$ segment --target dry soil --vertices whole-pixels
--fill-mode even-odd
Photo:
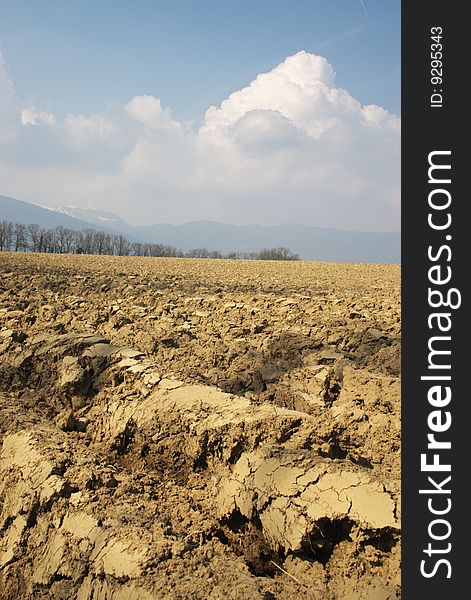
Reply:
[[[283,600],[301,598],[324,600],[392,600],[400,597],[400,273],[398,265],[370,265],[18,254],[0,254],[0,440],[1,444],[0,597],[4,599],[148,600],[153,599]]]

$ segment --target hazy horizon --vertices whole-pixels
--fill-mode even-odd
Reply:
[[[83,206],[65,205],[47,206],[43,204],[35,202],[28,202],[19,198],[11,198],[0,193],[0,199],[5,198],[16,201],[23,202],[45,209],[54,213],[61,213],[77,219],[86,220],[84,215],[88,212],[90,217],[94,213],[102,213],[118,218],[131,228],[138,228],[156,225],[168,225],[178,227],[194,223],[204,222],[239,227],[262,227],[299,226],[314,228],[318,225],[302,223],[291,221],[284,221],[276,223],[268,224],[253,222],[248,222],[244,224],[233,223],[226,221],[211,219],[197,219],[186,221],[183,220],[179,222],[151,221],[140,223],[136,223],[132,225],[116,211],[112,210],[103,210],[95,207]],[[358,233],[367,231],[360,229],[344,229],[337,227],[319,227],[319,229],[327,229]],[[381,231],[375,231],[371,233],[400,233],[400,228]],[[1,215],[2,207],[0,203],[0,217]],[[83,210],[85,214],[80,214]]]

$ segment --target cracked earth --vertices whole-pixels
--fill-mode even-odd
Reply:
[[[399,266],[43,255],[0,254],[0,599],[146,600],[163,598],[284,600],[301,597],[325,600],[392,600],[400,598],[400,297]]]

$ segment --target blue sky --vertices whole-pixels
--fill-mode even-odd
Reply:
[[[132,224],[212,219],[236,224],[298,222],[320,226],[359,230],[399,230],[400,217],[400,0],[242,0],[102,1],[76,0],[0,0],[0,193],[47,206],[68,205],[114,211]]]
[[[395,0],[365,1],[366,15],[359,0],[236,0],[179,0],[126,2],[122,0],[73,0],[41,1],[5,0],[0,2],[1,12],[0,31],[1,48],[14,80],[16,91],[22,98],[40,103],[53,112],[97,112],[108,103],[124,103],[137,94],[153,94],[172,107],[176,118],[200,120],[209,105],[218,103],[231,92],[245,85],[259,73],[273,68],[286,57],[301,50],[322,54],[335,67],[338,83],[364,104],[377,103],[398,115],[400,108],[400,2]]]

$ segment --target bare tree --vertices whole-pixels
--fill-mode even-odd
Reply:
[[[261,250],[258,257],[261,260],[289,260],[287,261],[299,260],[299,255],[292,253],[290,249],[285,247],[277,247],[279,248],[265,249]]]
[[[131,245],[132,253],[136,256],[144,256],[144,244],[140,242],[133,242]]]
[[[186,255],[190,258],[208,258],[209,256],[209,250],[206,248],[198,248],[190,250]]]
[[[53,229],[49,229],[44,231],[43,240],[43,251],[49,253],[55,253],[58,247],[56,237],[56,231]]]
[[[131,245],[127,238],[122,234],[118,234],[120,235],[113,236],[114,242],[114,246],[115,254],[119,256],[126,256],[130,254],[131,249]]]
[[[209,258],[216,259],[222,259],[223,257],[222,253],[218,250],[213,250],[208,253]]]
[[[105,234],[105,237],[102,246],[102,254],[109,255],[113,255],[114,253],[114,248],[115,246],[114,241],[114,237],[116,237],[109,234]]]
[[[78,235],[76,252],[82,254],[94,254],[94,238],[95,230],[88,228],[80,230]]]
[[[0,222],[0,251],[6,251],[10,250],[12,246],[13,236],[13,224],[9,221],[4,220]]]
[[[70,253],[74,252],[76,244],[77,238],[77,232],[71,229],[67,228],[65,229],[64,238],[64,250],[66,253]]]
[[[130,242],[126,236],[122,234],[113,235],[103,231],[87,228],[77,231],[59,225],[54,229],[45,229],[36,224],[25,225],[4,220],[0,222],[0,251],[23,251],[29,249],[34,252],[65,253],[73,252],[91,254],[127,256],[132,254],[136,256],[159,257],[180,257],[221,259],[272,260],[295,261],[301,259],[287,247],[265,248],[258,252],[239,252],[233,251],[224,255],[218,250],[210,250],[204,247],[192,249],[185,254],[182,250],[170,245],[155,243]]]
[[[42,232],[42,228],[37,224],[31,224],[27,226],[30,243],[30,250],[33,252],[37,252],[41,251]]]
[[[25,224],[19,223],[15,223],[13,227],[13,248],[15,252],[22,251],[26,250],[28,246],[28,241],[27,228]]]
[[[106,253],[108,242],[107,236],[109,235],[102,231],[94,231],[93,238],[93,248],[92,253],[102,255]]]
[[[56,248],[58,253],[63,253],[65,252],[66,240],[67,235],[66,232],[67,231],[65,227],[61,225],[58,225],[55,229]]]

